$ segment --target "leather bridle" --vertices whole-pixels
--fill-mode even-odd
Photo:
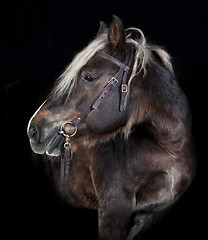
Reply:
[[[130,50],[124,62],[119,61],[119,60],[103,51],[98,51],[95,55],[111,62],[118,66],[119,66],[119,70],[115,74],[115,75],[110,78],[105,86],[99,95],[91,101],[89,105],[76,117],[72,121],[66,122],[61,125],[60,130],[58,134],[53,141],[51,145],[50,149],[53,149],[58,146],[65,136],[64,150],[64,156],[61,160],[60,181],[60,192],[66,196],[68,188],[69,168],[71,158],[72,160],[73,153],[71,149],[70,138],[76,135],[77,131],[77,127],[81,121],[89,115],[93,110],[98,108],[98,107],[104,99],[113,89],[121,81],[121,92],[120,107],[120,111],[123,111],[125,108],[125,103],[127,95],[128,89],[127,80],[128,82],[127,76],[130,71],[132,66],[134,53],[132,48],[130,46]],[[72,134],[68,134],[65,128],[67,125],[71,125],[74,129],[74,131]],[[48,154],[49,152],[51,150],[48,150]]]

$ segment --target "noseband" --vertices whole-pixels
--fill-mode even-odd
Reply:
[[[127,76],[131,69],[133,61],[133,50],[131,47],[129,53],[123,63],[114,57],[102,51],[98,51],[95,55],[111,62],[118,66],[119,66],[119,70],[115,74],[115,75],[110,78],[105,86],[99,95],[91,101],[89,105],[75,118],[71,121],[63,123],[58,134],[59,138],[61,136],[65,137],[64,150],[65,148],[64,157],[61,161],[60,182],[60,191],[66,195],[67,191],[67,185],[69,173],[69,168],[70,160],[72,159],[73,155],[71,148],[70,139],[72,137],[77,133],[77,127],[80,122],[91,112],[99,106],[104,99],[113,89],[121,81],[121,92],[120,107],[120,111],[125,110],[125,104],[128,90],[127,81],[128,81]],[[72,134],[68,134],[65,128],[68,125],[72,126],[74,129]]]

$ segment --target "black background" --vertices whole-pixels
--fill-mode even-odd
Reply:
[[[173,58],[173,63],[177,77],[190,102],[193,116],[193,132],[196,143],[198,158],[198,169],[196,177],[192,185],[175,207],[156,229],[152,230],[146,239],[170,239],[206,236],[204,234],[207,210],[206,175],[207,121],[207,101],[206,96],[208,60],[207,50],[208,34],[207,15],[208,9],[205,1],[169,1],[165,0],[157,1],[113,1],[75,2],[64,0],[51,0],[39,1],[31,0],[29,1],[7,1],[1,9],[1,38],[3,42],[1,46],[1,78],[0,82],[1,94],[1,127],[2,144],[1,151],[2,202],[1,206],[4,213],[1,217],[4,223],[7,235],[14,234],[18,237],[30,239],[32,237],[66,237],[70,239],[79,239],[83,238],[96,239],[97,233],[97,215],[96,211],[71,208],[60,200],[51,189],[43,170],[30,161],[30,150],[26,134],[27,123],[40,101],[39,97],[54,81],[76,53],[86,45],[97,34],[100,19],[110,25],[113,13],[123,20],[125,27],[133,26],[142,29],[147,39],[151,42],[165,47]]]

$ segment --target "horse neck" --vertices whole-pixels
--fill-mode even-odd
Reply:
[[[138,113],[148,132],[159,145],[168,151],[175,153],[179,152],[186,142],[190,139],[191,125],[191,117],[189,108],[187,100],[184,94],[175,78],[168,70],[161,66],[161,64],[153,60],[148,67],[147,65],[147,74],[145,78],[140,83],[140,91],[139,95],[140,97],[139,101],[141,102],[139,111]]]

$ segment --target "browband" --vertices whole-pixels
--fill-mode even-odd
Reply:
[[[112,62],[118,66],[126,72],[128,72],[130,69],[130,67],[125,64],[127,64],[126,62],[124,63],[120,62],[119,60],[112,56],[102,51],[98,51],[96,54],[96,55],[101,57]]]

